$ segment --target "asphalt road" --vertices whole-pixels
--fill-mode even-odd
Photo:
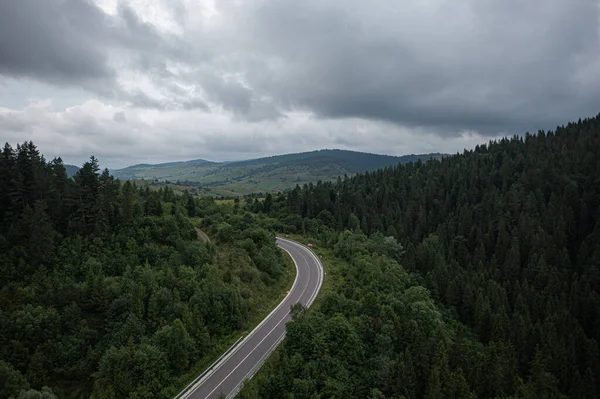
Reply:
[[[290,306],[299,302],[310,307],[321,286],[323,278],[323,268],[318,258],[306,247],[293,241],[277,238],[277,244],[293,258],[297,270],[297,274],[292,288],[282,302],[249,334],[214,365],[199,381],[192,385],[186,393],[177,397],[182,398],[205,399],[219,398],[222,394],[228,398],[232,398],[241,388],[244,380],[252,377],[284,337],[287,323],[290,319]]]

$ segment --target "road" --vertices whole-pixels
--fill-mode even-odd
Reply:
[[[323,270],[321,262],[308,248],[298,243],[277,237],[277,245],[290,254],[295,264],[297,273],[292,288],[280,304],[250,333],[216,362],[197,382],[190,384],[190,389],[175,398],[205,399],[222,397],[232,398],[239,392],[245,379],[252,377],[285,336],[286,324],[290,319],[290,306],[299,302],[306,306],[310,306],[314,300],[321,286],[323,278]]]

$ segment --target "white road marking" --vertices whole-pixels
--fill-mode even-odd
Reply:
[[[285,313],[284,317],[268,332],[265,336],[236,366],[229,374],[222,379],[219,383],[206,397],[207,399],[212,394],[230,377],[257,348],[261,345],[263,341],[267,339],[276,328],[287,318],[289,313]],[[308,276],[308,280],[303,290],[298,299],[299,302],[308,288],[310,284],[311,278],[309,263],[303,253],[303,251],[299,251],[309,271]],[[289,253],[284,247],[284,250]],[[290,256],[293,257],[290,252]]]
[[[287,252],[292,258],[296,268],[296,276],[292,288],[288,291],[286,296],[270,314],[244,338],[238,346],[232,349],[228,355],[217,361],[218,363],[215,368],[206,374],[201,380],[197,382],[193,388],[185,394],[185,398],[191,395],[211,377],[241,349],[249,339],[257,333],[260,328],[272,318],[277,311],[281,309],[285,302],[289,300],[298,282],[300,270],[295,258],[289,250],[280,246],[280,248]],[[312,251],[303,245],[296,242],[278,237],[278,240],[285,242],[298,252],[303,259],[305,265],[308,270],[308,280],[300,295],[295,303],[301,302],[303,296],[310,285],[312,278],[311,267],[310,262],[307,258],[305,252],[308,252],[318,269],[317,285],[304,306],[309,307],[315,299],[322,285],[324,272],[321,262]],[[254,364],[239,383],[234,388],[226,397],[231,398],[237,394],[246,378],[252,378],[261,367],[265,358],[269,356],[277,345],[282,341],[286,334],[285,327],[283,332],[260,358],[258,362]],[[210,397],[248,358],[273,332],[289,315],[289,310],[284,316],[261,340],[235,367],[230,373],[225,376],[213,390],[208,394],[206,398]]]

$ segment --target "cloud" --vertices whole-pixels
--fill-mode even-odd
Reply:
[[[600,101],[600,46],[598,1],[592,0],[411,0],[404,2],[388,0],[359,1],[225,0],[155,0],[24,0],[0,2],[0,107],[0,138],[13,142],[32,137],[58,153],[87,155],[91,152],[116,164],[134,160],[158,161],[189,158],[232,159],[320,148],[324,146],[398,154],[427,151],[454,152],[490,137],[553,128],[562,123],[597,114]]]
[[[589,0],[538,0],[529,2],[492,0],[401,2],[378,0],[371,2],[302,0],[244,2],[240,5],[223,6],[223,29],[232,37],[238,32],[243,39],[235,48],[244,49],[249,60],[242,68],[250,85],[270,94],[285,109],[302,109],[327,118],[357,117],[414,126],[427,126],[452,135],[468,128],[491,134],[555,125],[581,115],[595,115],[600,97],[600,87],[590,77],[599,75],[586,67],[599,59],[598,12],[597,2]]]
[[[126,118],[125,113],[124,111],[118,111],[113,114],[113,121],[118,122],[126,122]]]
[[[0,107],[0,130],[3,140],[15,145],[26,140],[32,140],[48,158],[60,156],[67,162],[80,164],[93,155],[99,158],[103,166],[117,168],[136,163],[152,163],[201,158],[211,160],[240,160],[284,153],[307,151],[324,148],[361,149],[365,151],[395,155],[438,151],[455,152],[485,141],[484,137],[476,133],[462,132],[459,136],[441,139],[435,134],[425,130],[403,128],[391,123],[354,119],[316,119],[305,113],[289,113],[277,120],[263,120],[250,123],[241,120],[231,121],[226,113],[191,113],[187,111],[164,111],[123,108],[115,107],[97,100],[90,100],[80,105],[60,110],[54,110],[51,100],[34,103],[19,111]]]
[[[0,2],[0,74],[6,77],[29,78],[63,87],[81,87],[97,95],[136,106],[163,108],[175,107],[185,104],[201,104],[197,99],[190,101],[188,94],[182,99],[176,92],[176,84],[168,79],[172,77],[168,72],[166,59],[170,62],[189,61],[189,51],[186,44],[173,35],[159,31],[155,26],[140,19],[138,14],[124,3],[116,7],[116,14],[112,15],[106,13],[92,2],[85,0],[21,0]],[[140,87],[134,80],[141,77],[156,90],[151,94],[147,87]],[[127,77],[135,83],[127,84]]]
[[[102,12],[87,2],[50,0],[40,1],[22,0],[24,1],[0,1],[0,73],[13,76],[28,76],[67,84],[69,80],[82,81],[97,79],[109,79],[115,76],[115,71],[107,65],[105,54],[94,44],[95,32],[104,24],[104,17]]]

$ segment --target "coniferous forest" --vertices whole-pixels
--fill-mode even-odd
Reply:
[[[98,161],[92,157],[72,179],[68,178],[61,160],[46,161],[32,142],[26,142],[14,149],[6,144],[0,157],[0,398],[167,398],[173,397],[185,384],[178,379],[199,361],[216,358],[224,348],[223,339],[244,329],[258,316],[265,316],[283,288],[278,286],[287,272],[272,233],[260,228],[249,213],[230,207],[218,207],[212,199],[198,200],[189,195],[177,196],[169,189],[157,191],[142,190],[129,182],[123,184],[98,168]],[[215,239],[215,243],[199,242],[193,223],[199,217]]]
[[[271,216],[278,230],[304,234],[341,262],[331,292],[325,293],[316,309],[299,316],[288,327],[289,334],[277,354],[242,393],[243,398],[594,398],[600,394],[600,297],[600,115],[550,131],[503,139],[439,161],[402,165],[327,183],[310,184],[251,206]]]
[[[70,180],[59,158],[47,163],[32,143],[3,148],[0,165],[0,397],[150,398],[172,396],[182,384],[175,382],[203,357],[212,355],[220,339],[247,327],[266,297],[272,295],[285,276],[284,259],[275,246],[274,232],[310,239],[326,264],[327,280],[315,306],[308,311],[294,311],[285,341],[239,396],[243,398],[528,398],[596,398],[600,392],[600,298],[600,116],[546,131],[500,140],[437,161],[419,162],[295,188],[288,192],[219,206],[210,198],[175,195],[169,188],[153,191],[115,180],[92,159]],[[212,244],[198,241],[195,226],[209,233]]]

